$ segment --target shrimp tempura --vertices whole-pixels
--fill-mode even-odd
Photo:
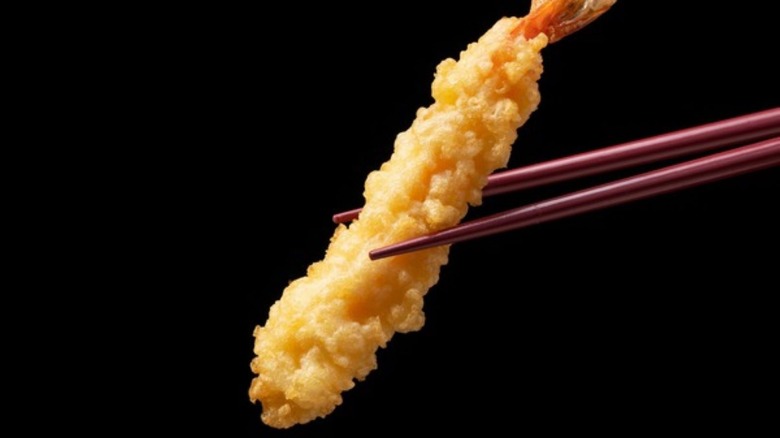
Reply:
[[[535,1],[536,12],[523,19],[503,18],[479,40],[462,53],[459,62],[449,59],[439,64],[432,88],[435,104],[419,110],[411,128],[398,136],[392,158],[367,178],[364,195],[367,201],[359,218],[348,227],[339,225],[323,260],[310,266],[306,276],[291,283],[271,309],[265,327],[257,327],[252,370],[259,375],[251,382],[250,398],[263,404],[262,421],[274,427],[284,428],[330,414],[342,400],[341,393],[353,387],[355,379],[362,380],[377,366],[375,352],[389,341],[395,332],[417,331],[424,325],[423,296],[438,280],[439,270],[447,261],[449,247],[440,247],[373,262],[368,257],[369,250],[456,225],[465,215],[469,206],[481,203],[481,190],[491,172],[506,165],[517,130],[537,107],[540,99],[537,84],[543,69],[540,52],[558,21],[568,26],[560,32],[570,33],[580,10],[582,23],[606,9],[590,9],[594,2],[565,0]],[[575,2],[581,9],[570,8]]]

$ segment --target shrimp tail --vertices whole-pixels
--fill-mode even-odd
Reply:
[[[523,36],[527,39],[533,38],[542,33],[546,34],[551,42],[555,42],[581,29],[607,11],[618,0],[532,0],[531,11],[512,32],[512,37]]]

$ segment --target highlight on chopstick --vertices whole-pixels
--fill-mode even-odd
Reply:
[[[365,189],[366,203],[361,217],[349,226],[338,226],[323,261],[311,265],[306,276],[291,283],[270,310],[266,325],[255,329],[255,357],[250,366],[257,375],[248,391],[251,400],[263,403],[262,421],[274,427],[285,428],[327,415],[342,402],[341,393],[355,386],[354,379],[363,380],[376,366],[376,349],[384,347],[394,334],[418,330],[424,325],[423,296],[438,280],[439,268],[447,262],[448,248],[440,247],[373,263],[367,256],[368,250],[454,226],[465,215],[469,205],[479,204],[488,175],[507,163],[517,128],[526,122],[540,101],[537,83],[542,73],[541,51],[547,44],[579,29],[606,11],[615,0],[535,0],[527,18],[502,18],[480,40],[461,53],[460,60],[447,59],[438,66],[432,89],[435,104],[419,110],[411,128],[398,136],[392,158],[367,178]]]
[[[487,236],[563,218],[691,187],[780,165],[780,136],[771,139],[638,175],[516,209],[462,224],[452,228],[373,250],[369,253],[370,259],[375,260],[442,245],[450,244]]]
[[[667,159],[678,158],[706,151],[714,151],[722,148],[765,139],[780,134],[780,107],[728,119],[622,144],[497,173],[490,176],[482,192],[484,197],[521,190],[598,174],[609,171],[624,169]],[[361,209],[355,209],[333,215],[334,223],[348,222],[358,217]]]

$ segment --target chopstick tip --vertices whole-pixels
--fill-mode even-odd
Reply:
[[[339,213],[334,214],[332,217],[332,221],[337,224],[349,222],[357,218],[359,215],[362,209],[358,208],[359,209],[355,209]]]

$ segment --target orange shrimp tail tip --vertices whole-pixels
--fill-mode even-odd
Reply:
[[[531,39],[542,33],[546,34],[551,42],[555,42],[584,27],[608,10],[618,0],[532,0],[531,11],[512,32],[513,37],[522,35],[527,39]]]

